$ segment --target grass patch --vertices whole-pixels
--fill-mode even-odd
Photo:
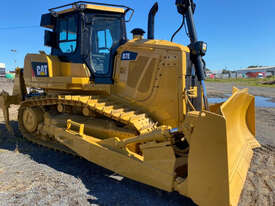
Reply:
[[[271,85],[268,85],[262,84],[263,82],[275,80],[275,77],[270,77],[272,78],[265,78],[261,79],[257,78],[245,78],[233,79],[235,78],[227,79],[207,79],[206,82],[210,82],[225,83],[230,82],[236,83],[240,85],[249,86],[269,87],[275,88],[275,84]]]

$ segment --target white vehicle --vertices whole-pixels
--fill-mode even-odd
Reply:
[[[264,77],[263,73],[258,73],[257,77],[260,78],[264,78]]]

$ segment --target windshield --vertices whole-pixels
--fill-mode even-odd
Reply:
[[[91,36],[90,34],[91,42],[90,59],[92,70],[93,70],[95,74],[107,74],[109,69],[110,59],[110,50],[119,44],[122,35],[121,28],[121,22],[119,18],[103,17],[93,17],[93,22],[91,25]]]

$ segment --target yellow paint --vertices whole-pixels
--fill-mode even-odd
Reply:
[[[90,72],[85,64],[79,64],[73,63],[61,62],[58,57],[47,55],[43,52],[40,52],[40,54],[27,54],[25,58],[24,69],[24,79],[27,86],[39,88],[54,89],[65,89],[82,90],[90,84]],[[32,62],[43,62],[48,64],[49,77],[34,77],[32,74]]]
[[[172,127],[176,127],[181,128],[186,110],[183,91],[185,87],[186,61],[186,54],[189,50],[187,47],[177,44],[162,40],[131,40],[118,49],[118,55],[116,59],[114,79],[116,80],[111,94],[117,96],[121,99],[126,99],[138,108],[142,108],[152,117],[161,124],[168,125]],[[130,51],[138,53],[137,59],[134,61],[124,61],[120,58],[122,51]]]
[[[66,131],[70,131],[71,133],[72,129],[71,131],[71,126],[74,125],[78,127],[79,127],[79,135],[83,137],[84,135],[84,124],[80,124],[71,120],[72,119],[68,119],[67,122],[67,127]]]
[[[119,13],[125,13],[125,9],[116,7],[104,6],[89,4],[85,4],[85,9],[92,10],[103,11]],[[57,12],[57,14],[63,14],[75,11],[77,9],[75,8],[67,8],[69,9],[65,9]]]
[[[72,84],[78,84],[85,85],[90,83],[90,82],[89,78],[72,78]]]
[[[57,14],[63,14],[75,11],[77,9],[73,8],[69,8],[69,9],[62,10],[57,12]]]
[[[96,5],[88,4],[84,6],[86,7],[86,9],[96,10],[103,11],[113,12],[120,13],[125,13],[125,9],[121,8],[114,7],[104,6]]]
[[[125,151],[119,151],[115,145],[115,141],[113,141],[113,145],[111,139],[103,140],[99,142],[94,142],[94,137],[86,136],[83,137],[74,135],[56,127],[55,130],[55,138],[60,142],[75,151],[76,153],[90,161],[102,166],[124,176],[146,184],[151,185],[164,190],[169,191],[173,191],[173,186],[175,158],[172,147],[170,146],[156,143],[149,148],[144,148],[144,158],[138,158]]]
[[[187,92],[187,95],[191,98],[197,98],[198,96],[198,88],[196,85],[195,87],[191,87]]]
[[[217,114],[205,111],[201,112],[191,112],[187,114],[184,126],[184,133],[190,145],[190,150],[188,158],[188,176],[186,180],[176,186],[176,190],[182,194],[191,197],[193,201],[200,205],[212,206],[237,206],[238,202],[246,177],[252,157],[253,152],[252,149],[260,146],[254,136],[253,131],[249,128],[253,128],[255,124],[255,119],[247,122],[247,118],[254,112],[254,97],[248,94],[246,90],[235,90],[234,94],[223,104],[219,104],[221,114]]]
[[[249,168],[251,159],[253,154],[252,149],[260,146],[260,145],[255,138],[255,119],[248,118],[255,113],[254,102],[254,97],[248,94],[247,89],[241,90],[234,89],[234,93],[221,107],[221,111],[223,115],[226,119],[226,129],[228,137],[227,140],[227,150],[229,174],[229,184],[230,202],[234,205],[238,204],[239,197],[241,193],[241,188],[243,187],[246,177],[247,171]]]

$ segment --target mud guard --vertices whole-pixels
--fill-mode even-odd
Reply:
[[[184,130],[187,140],[190,144],[190,148],[188,162],[188,178],[183,182],[175,188],[182,194],[191,197],[194,202],[201,206],[237,206],[239,199],[246,177],[249,168],[253,153],[252,149],[260,146],[255,137],[255,118],[254,97],[248,94],[247,89],[239,90],[234,87],[232,96],[227,101],[222,104],[211,107],[216,113],[207,111],[199,112],[191,112],[187,115],[184,126]]]

